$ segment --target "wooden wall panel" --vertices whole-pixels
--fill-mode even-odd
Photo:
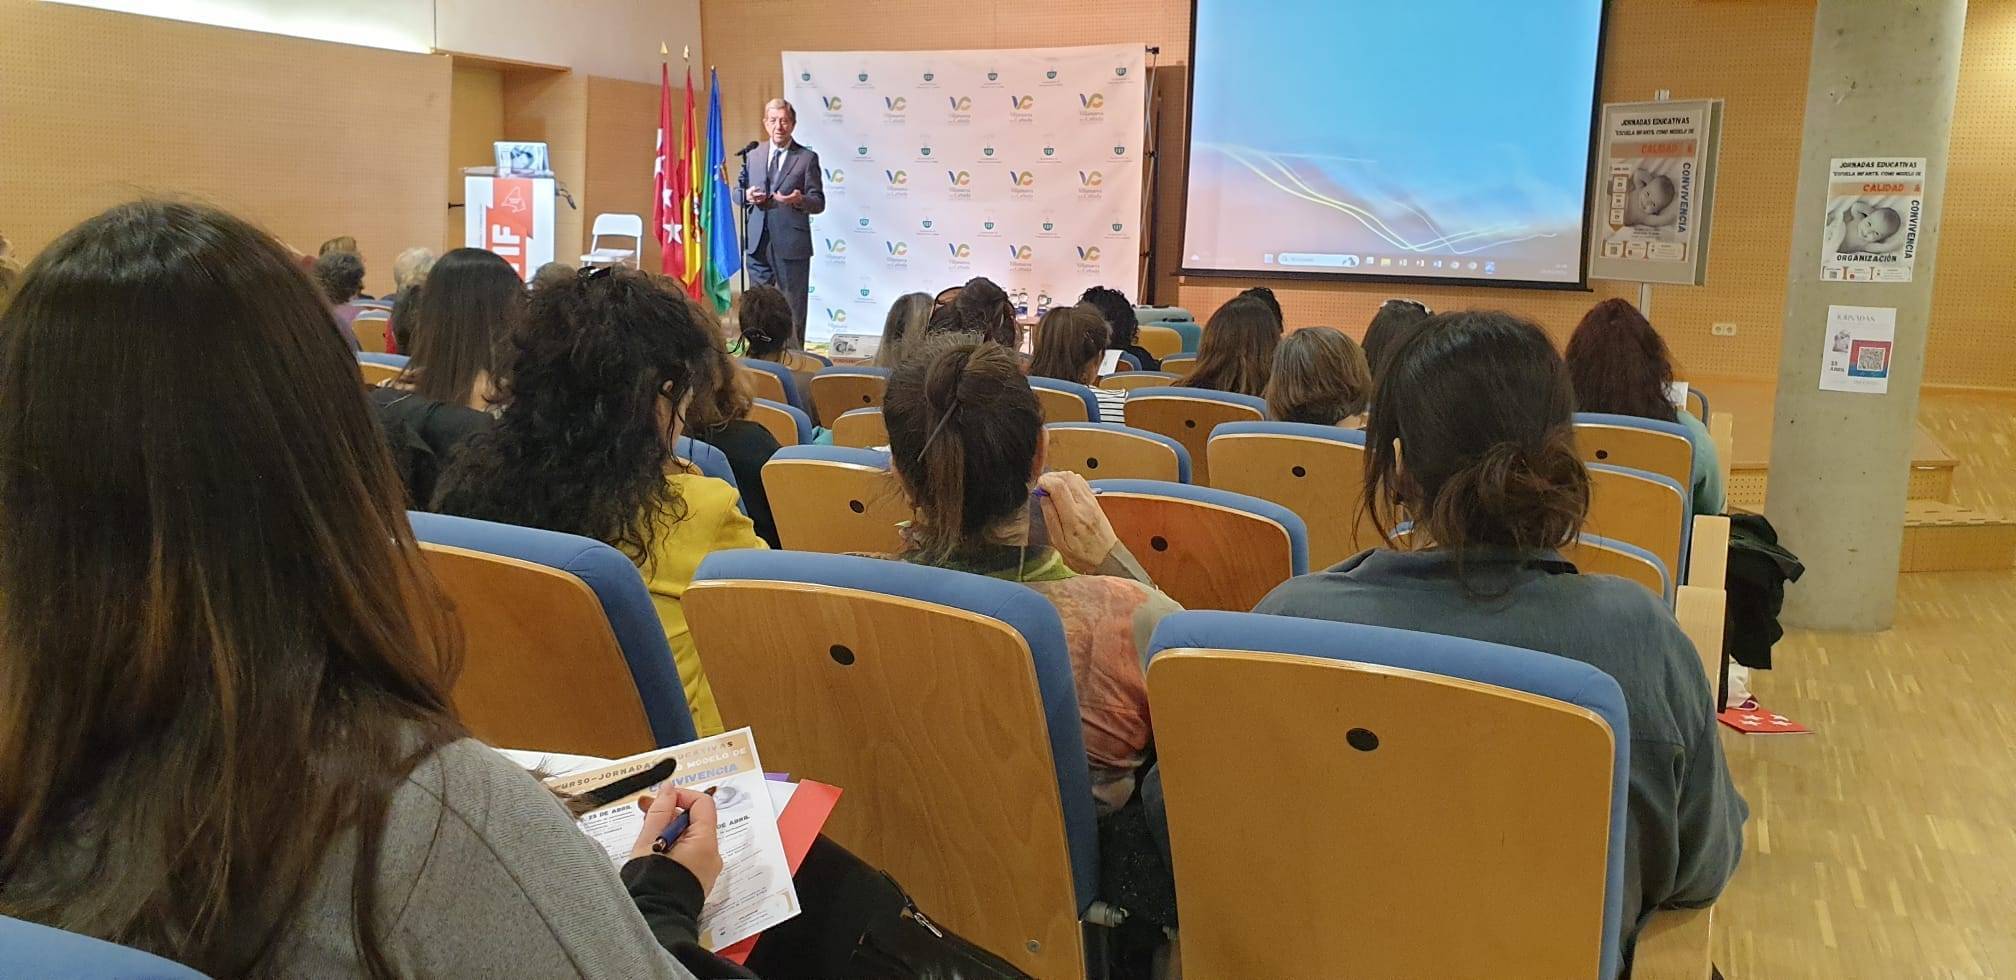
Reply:
[[[540,72],[507,72],[503,78],[504,138],[510,140],[544,141],[549,144],[550,161],[557,180],[579,197],[585,188],[587,170],[588,100],[587,78],[581,75]],[[585,225],[582,211],[569,208],[563,200],[555,202],[555,259],[572,263],[578,261]]]
[[[1977,1],[1968,7],[1959,89],[1952,123],[1925,384],[2016,389],[2016,344],[2011,344],[2011,312],[2016,309],[2016,275],[2011,274],[2011,248],[2002,240],[2016,224],[2016,195],[2008,187],[2016,172],[2016,3]]]
[[[440,235],[450,83],[448,58],[289,38],[24,0],[0,0],[0,228],[30,257],[68,227],[109,205],[151,193],[200,198],[258,222],[295,247],[311,253],[326,238],[349,233],[358,239],[368,268],[367,291],[389,290],[393,257],[406,246],[435,242]]]
[[[446,176],[447,201],[465,204],[464,168],[494,165],[494,142],[504,139],[503,75],[497,68],[468,64],[457,58],[452,77]],[[442,251],[463,246],[466,239],[466,212],[460,208],[444,209]]]

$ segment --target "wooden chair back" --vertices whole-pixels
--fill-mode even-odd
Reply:
[[[1177,375],[1166,372],[1136,371],[1125,367],[1124,361],[1120,372],[1100,378],[1097,386],[1109,390],[1131,391],[1139,388],[1148,387],[1167,386],[1180,379]]]
[[[1257,421],[1264,418],[1264,410],[1257,407],[1179,393],[1164,393],[1158,388],[1155,392],[1136,392],[1130,394],[1124,408],[1126,425],[1165,435],[1181,443],[1192,457],[1192,482],[1209,486],[1208,443],[1212,431],[1218,424],[1241,421]]]
[[[1686,536],[1690,500],[1681,485],[1653,474],[1617,466],[1593,464],[1588,467],[1591,480],[1591,502],[1583,533],[1625,542],[1649,551],[1673,573],[1674,582],[1684,581]]]
[[[458,714],[473,736],[491,745],[616,758],[658,747],[631,673],[599,600],[587,584],[561,570],[514,558],[424,542],[420,546],[432,572],[461,623],[468,652],[451,694]]]
[[[1563,558],[1574,564],[1581,573],[1611,575],[1637,582],[1669,605],[1673,600],[1673,583],[1667,568],[1647,550],[1594,535],[1583,535],[1561,551]]]
[[[1245,424],[1220,428],[1207,443],[1212,472],[1217,473],[1213,486],[1275,502],[1298,514],[1309,528],[1310,567],[1323,570],[1359,552],[1383,544],[1363,504],[1365,452],[1362,442],[1339,441],[1330,433],[1294,434],[1287,423],[1260,423],[1276,431],[1247,431]]]
[[[1098,421],[1089,415],[1087,406],[1081,397],[1072,393],[1051,388],[1032,386],[1032,391],[1036,396],[1044,423]]]
[[[1197,361],[1197,355],[1193,353],[1178,353],[1159,359],[1163,372],[1174,374],[1180,378],[1187,378],[1194,372]]]
[[[1306,538],[1301,521],[1284,511],[1285,522],[1222,502],[1173,496],[1174,491],[1206,489],[1178,485],[1132,486],[1146,481],[1102,480],[1094,484],[1102,510],[1118,538],[1143,566],[1156,586],[1187,610],[1249,611],[1277,585],[1307,570]],[[1199,497],[1238,497],[1230,493],[1208,494]]]
[[[1150,324],[1142,324],[1139,328],[1138,338],[1135,344],[1158,360],[1183,352],[1183,337],[1175,330],[1165,326]]]
[[[784,447],[765,465],[761,474],[783,548],[802,552],[890,554],[903,549],[898,525],[913,515],[896,475],[887,468],[886,454],[862,452],[851,459],[826,447]]]
[[[787,404],[792,402],[783,380],[779,375],[765,371],[737,365],[753,396],[754,397]]]
[[[758,400],[752,404],[747,418],[764,427],[781,446],[799,445],[808,441],[800,420],[802,416],[792,414],[795,410],[790,408],[784,403],[771,400]],[[809,427],[809,419],[803,425]]]
[[[1007,624],[962,610],[887,594],[801,583],[697,580],[681,600],[725,722],[759,731],[765,766],[844,786],[846,796],[822,831],[872,865],[891,873],[933,918],[1037,977],[1082,977],[1084,957],[1056,775],[1028,643]]]
[[[1587,708],[1523,692],[1412,670],[1275,653],[1174,649],[1156,654],[1148,674],[1183,924],[1180,937],[1185,975],[1216,978],[1346,976],[1369,977],[1597,978],[1601,972],[1614,753],[1610,728]],[[1239,847],[1225,846],[1227,774],[1241,787],[1294,787],[1240,813]]]
[[[830,369],[813,376],[809,387],[816,418],[830,427],[845,413],[856,409],[881,407],[887,380],[886,375],[852,370]]]
[[[358,341],[363,352],[376,353],[385,353],[387,345],[386,333],[389,327],[390,313],[367,312],[358,314],[351,322],[351,330]]]
[[[396,380],[402,372],[401,368],[396,366],[371,362],[359,361],[359,369],[364,385],[368,387],[375,387],[383,383]]]
[[[889,445],[889,439],[882,410],[879,406],[851,410],[833,418],[831,424],[834,446],[870,449]]]
[[[1182,483],[1190,480],[1190,461],[1182,446],[1156,434],[1124,426],[1093,423],[1079,424],[1053,424],[1045,427],[1048,434],[1048,464],[1051,469],[1076,472],[1088,480],[1120,478]]]
[[[1692,444],[1682,435],[1632,424],[1582,421],[1579,415],[1575,427],[1575,438],[1581,458],[1587,463],[1603,463],[1656,473],[1673,479],[1683,487],[1692,488]]]

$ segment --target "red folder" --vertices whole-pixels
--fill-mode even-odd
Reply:
[[[842,791],[837,787],[810,780],[799,781],[790,801],[778,818],[778,827],[790,870],[796,873],[838,801]],[[720,951],[718,955],[743,965],[761,936],[760,932]]]

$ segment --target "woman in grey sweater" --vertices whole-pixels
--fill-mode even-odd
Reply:
[[[1465,312],[1427,318],[1389,354],[1377,384],[1367,439],[1365,495],[1383,535],[1404,518],[1414,522],[1404,550],[1372,550],[1280,586],[1257,606],[1255,612],[1360,623],[1472,638],[1559,655],[1593,665],[1616,678],[1626,699],[1631,731],[1625,891],[1625,955],[1646,915],[1659,907],[1711,904],[1736,869],[1747,807],[1732,785],[1718,742],[1707,683],[1694,649],[1660,598],[1634,583],[1608,576],[1582,575],[1557,553],[1579,533],[1588,506],[1589,480],[1573,444],[1574,397],[1561,359],[1540,327],[1506,314]]]
[[[149,202],[116,207],[71,230],[37,257],[0,328],[0,694],[0,912],[151,951],[216,976],[687,977],[736,971],[692,947],[692,919],[720,867],[710,802],[685,793],[662,798],[622,876],[540,784],[465,734],[448,703],[462,641],[419,556],[390,461],[362,396],[354,358],[313,287],[274,239],[236,218],[199,206]],[[682,804],[693,811],[692,828],[663,856],[648,847]]]

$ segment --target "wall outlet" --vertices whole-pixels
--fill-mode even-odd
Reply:
[[[1711,330],[1712,335],[1720,337],[1734,337],[1738,332],[1736,323],[1725,323],[1716,323],[1712,325]]]

